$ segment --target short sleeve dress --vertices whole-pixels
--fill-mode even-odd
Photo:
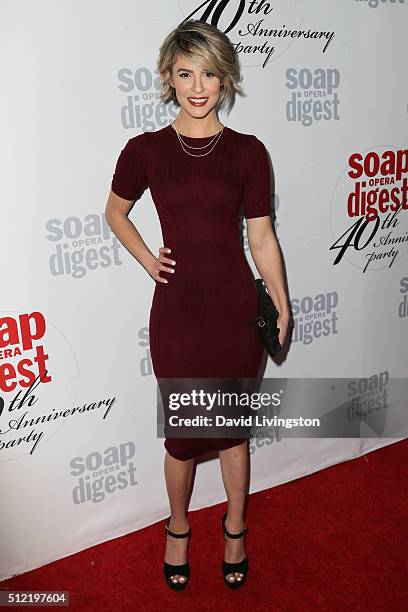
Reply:
[[[271,215],[271,190],[269,162],[264,144],[254,135],[240,133],[226,126],[216,145],[207,156],[199,157],[190,156],[182,148],[175,130],[170,124],[154,132],[144,132],[128,140],[117,161],[111,185],[112,191],[126,200],[137,200],[145,189],[149,188],[161,225],[163,245],[172,249],[170,257],[176,261],[175,272],[159,272],[169,283],[155,282],[149,320],[150,347],[153,370],[157,380],[175,377],[256,378],[260,375],[264,353],[255,324],[250,327],[249,322],[257,314],[258,300],[253,276],[241,243],[241,209],[246,219]],[[164,446],[173,457],[182,460],[194,458],[210,450],[222,450],[242,443],[247,438],[177,438],[165,437]],[[207,152],[213,137],[196,138],[183,136],[183,141],[192,146],[187,150],[198,155]]]

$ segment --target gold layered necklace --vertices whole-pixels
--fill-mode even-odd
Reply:
[[[207,155],[212,152],[222,135],[225,126],[216,134],[214,136],[210,142],[203,146],[196,147],[189,144],[182,140],[182,136],[178,133],[177,129],[173,123],[171,123],[172,128],[174,129],[176,133],[183,151],[187,154],[191,156],[198,157],[202,157]],[[213,144],[212,148],[206,152],[202,154],[194,154],[187,150],[187,147],[191,149],[199,150],[200,149],[205,149],[211,145]]]

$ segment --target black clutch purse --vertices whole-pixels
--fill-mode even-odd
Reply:
[[[255,318],[250,323],[250,325],[258,324],[258,334],[263,345],[271,356],[275,356],[282,348],[279,341],[279,329],[277,326],[277,320],[280,315],[270,296],[267,292],[264,282],[262,278],[255,279],[255,284],[258,295],[258,312]]]

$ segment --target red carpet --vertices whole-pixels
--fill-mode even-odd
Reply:
[[[167,586],[162,575],[162,561],[164,553],[164,521],[139,531],[94,547],[70,557],[0,583],[0,590],[70,590],[71,610],[128,610],[167,611],[188,609],[192,611],[245,610],[352,612],[401,611],[407,609],[408,444],[405,440],[319,472],[250,496],[247,519],[248,529],[247,544],[250,566],[247,582],[241,590],[231,591],[224,586],[220,569],[223,552],[221,514],[227,504],[189,513],[192,532],[189,553],[191,568],[190,584],[184,592],[174,594]]]

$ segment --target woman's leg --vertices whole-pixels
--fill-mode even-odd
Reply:
[[[190,525],[187,517],[189,492],[192,478],[194,463],[194,459],[182,461],[175,458],[166,451],[164,465],[165,478],[171,513],[171,518],[168,526],[170,530],[176,533],[183,533],[188,531]],[[164,560],[168,563],[174,565],[184,564],[186,561],[186,554],[188,538],[177,538],[167,535],[165,558]],[[185,578],[176,574],[173,578],[173,582],[185,582]]]
[[[225,523],[225,527],[228,532],[237,533],[243,530],[245,522],[244,517],[244,511],[246,498],[249,488],[249,465],[248,442],[246,439],[242,444],[223,450],[219,452],[222,476],[228,500],[228,514]],[[244,537],[235,539],[225,537],[225,562],[234,563],[241,561],[246,555],[245,544]],[[235,571],[235,573],[227,575],[227,580],[232,582],[243,575]]]

